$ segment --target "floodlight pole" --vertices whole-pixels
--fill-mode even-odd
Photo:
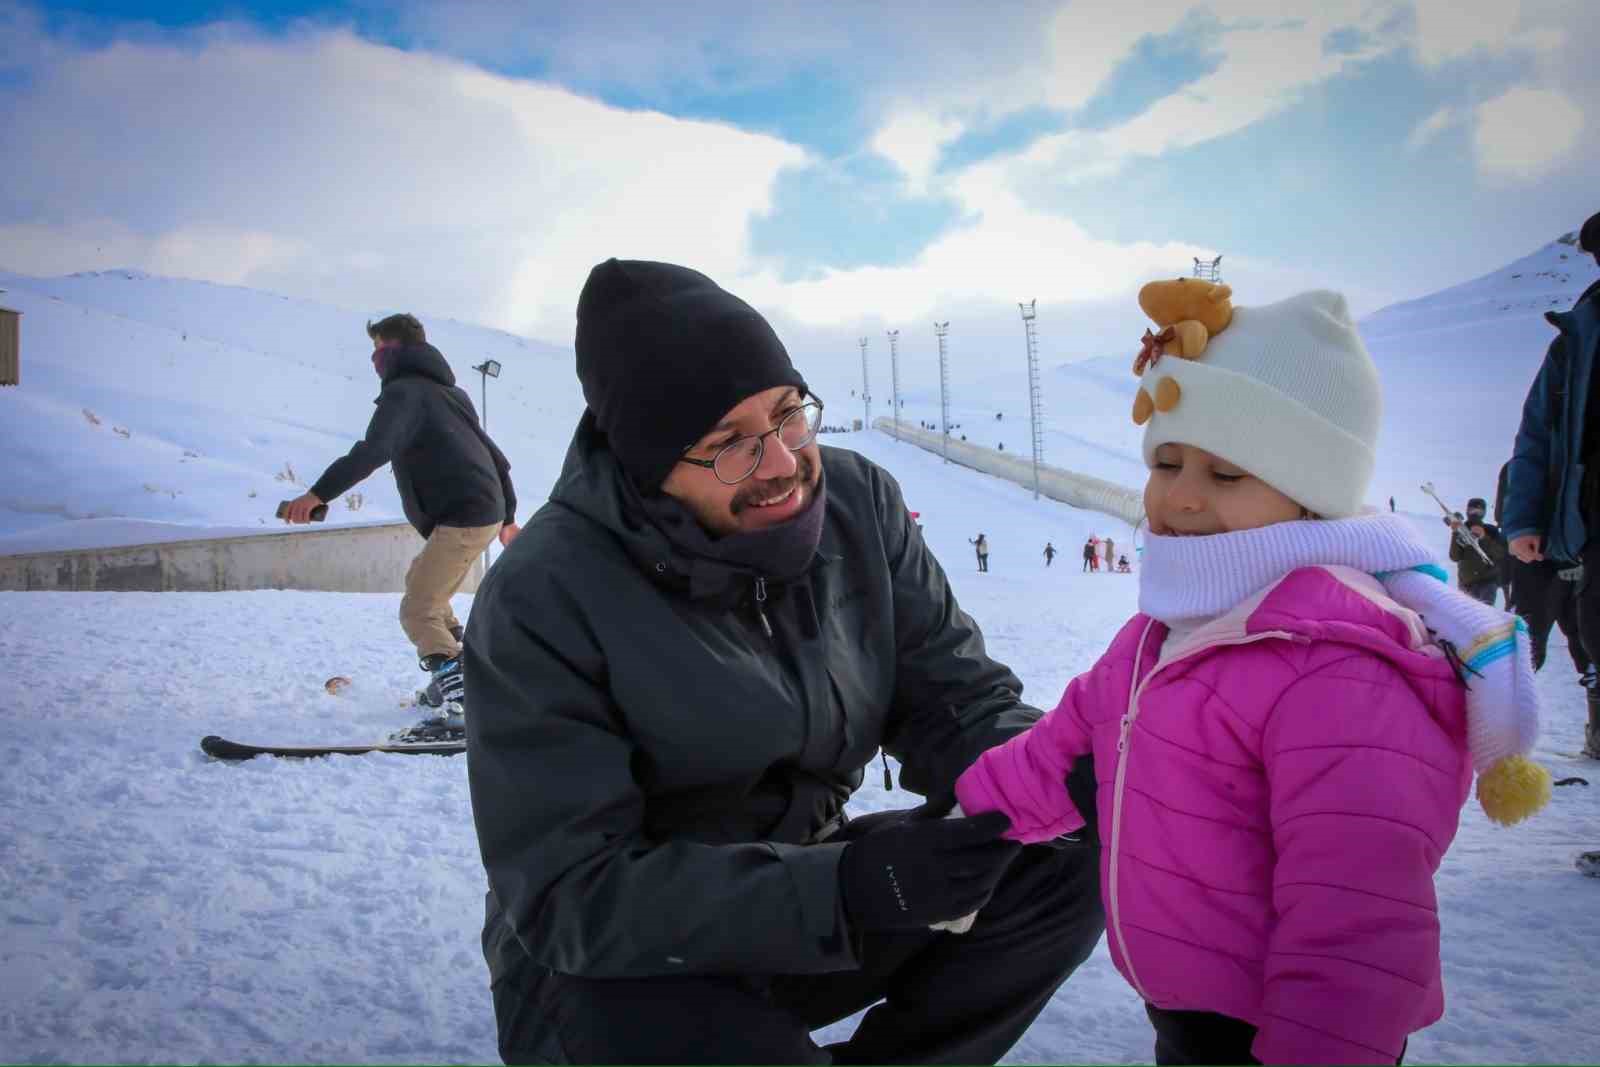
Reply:
[[[942,451],[944,463],[949,464],[948,451],[950,432],[950,413],[948,393],[949,383],[946,338],[949,322],[942,322],[935,322],[934,327],[938,342],[940,374],[942,425]]]
[[[1035,327],[1036,299],[1024,304],[1018,302],[1025,330],[1029,376],[1030,415],[1032,426],[1034,498],[1039,498],[1039,465],[1041,461],[1043,448],[1041,418],[1041,391],[1039,375],[1036,332]]]
[[[864,422],[863,427],[867,430],[871,430],[871,421],[870,406],[871,402],[867,350],[869,341],[868,337],[863,336],[858,340],[861,352],[863,383]]]
[[[896,441],[900,440],[900,434],[899,415],[900,405],[898,383],[898,365],[897,352],[898,330],[887,330],[891,359],[891,374],[894,434]]]

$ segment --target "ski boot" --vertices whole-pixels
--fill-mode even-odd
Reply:
[[[1585,729],[1585,742],[1582,753],[1586,758],[1600,760],[1600,689],[1590,688],[1587,692],[1587,723]]]
[[[417,693],[417,703],[438,710],[440,714],[390,736],[395,743],[412,743],[424,741],[464,740],[464,686],[459,655],[432,654],[422,659],[418,664],[432,676],[426,688]]]

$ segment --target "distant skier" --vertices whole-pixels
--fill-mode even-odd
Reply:
[[[1048,540],[1043,552],[1047,568],[1052,564],[1054,556],[1057,554],[1052,544]]]
[[[506,457],[482,429],[469,395],[455,384],[455,376],[441,353],[427,342],[423,325],[410,314],[396,314],[366,326],[374,347],[370,359],[382,385],[366,434],[347,454],[331,464],[309,491],[289,503],[284,519],[293,524],[309,522],[312,509],[343,494],[388,462],[392,467],[405,515],[426,543],[407,571],[399,612],[401,625],[431,679],[428,693],[440,702],[465,703],[460,660],[463,630],[449,603],[473,564],[493,539],[507,545],[519,530],[514,519],[516,501]]]
[[[1092,537],[1085,542],[1082,555],[1083,561],[1083,566],[1082,570],[1086,572],[1093,570],[1096,565],[1096,550],[1095,539]]]
[[[1481,498],[1473,498],[1467,504],[1465,520],[1452,516],[1444,520],[1453,532],[1449,548],[1449,558],[1457,563],[1458,585],[1466,594],[1493,607],[1501,584],[1500,561],[1508,549],[1498,527],[1486,521],[1487,503]],[[1464,527],[1488,558],[1487,563],[1471,545],[1464,544],[1458,532]]]
[[[1595,395],[1600,386],[1595,364],[1600,360],[1600,284],[1590,285],[1567,313],[1546,312],[1545,318],[1558,330],[1527,395],[1510,468],[1504,523],[1512,554],[1527,564],[1551,559],[1566,568],[1582,563],[1586,580],[1579,585],[1577,611],[1585,650],[1591,663],[1600,663],[1600,558],[1600,412]],[[1600,688],[1591,686],[1587,695],[1588,709],[1584,754],[1600,760]],[[1600,262],[1600,216],[1597,212],[1580,229],[1578,247]]]
[[[1389,509],[1393,514],[1396,510],[1396,504],[1394,496],[1389,496]]]
[[[1131,573],[1131,567],[1126,556],[1124,555],[1118,560],[1117,573]]]
[[[980,532],[976,539],[969,539],[969,544],[975,545],[979,573],[987,572],[988,566],[989,547],[984,533]]]

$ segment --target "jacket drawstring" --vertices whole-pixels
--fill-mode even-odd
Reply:
[[[757,576],[755,580],[755,592],[754,597],[756,614],[767,637],[772,639],[773,631],[762,606],[767,601],[766,582],[765,577]]]

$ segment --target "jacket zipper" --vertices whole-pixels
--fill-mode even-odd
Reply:
[[[1135,657],[1128,707],[1121,720],[1117,747],[1118,757],[1115,775],[1108,877],[1108,894],[1112,921],[1111,932],[1116,939],[1131,982],[1141,997],[1148,1003],[1155,1003],[1140,982],[1121,927],[1118,888],[1119,849],[1121,825],[1121,812],[1126,775],[1127,755],[1133,723],[1138,713],[1138,700],[1143,690],[1159,671],[1199,652],[1215,648],[1248,644],[1267,639],[1299,640],[1296,635],[1282,631],[1269,631],[1236,639],[1209,641],[1165,662],[1159,660],[1148,676],[1140,680],[1139,670],[1150,630],[1156,623],[1152,618],[1143,631]]]
[[[772,638],[774,634],[764,610],[763,606],[767,599],[766,582],[765,577],[757,576],[755,580],[755,592],[754,597],[756,614],[767,637]]]

